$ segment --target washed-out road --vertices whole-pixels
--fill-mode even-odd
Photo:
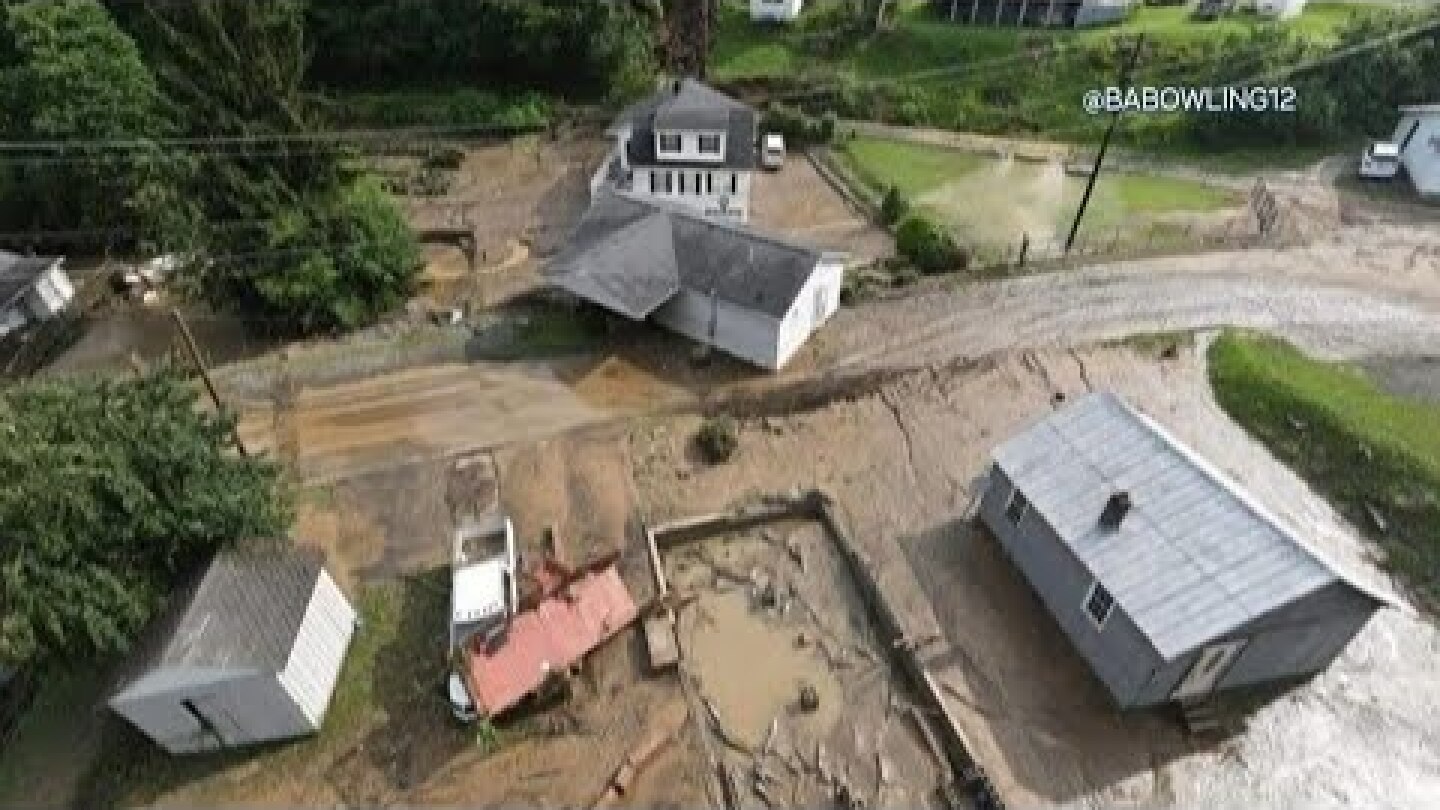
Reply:
[[[1276,332],[1325,357],[1440,356],[1440,238],[1400,230],[1384,236],[1382,248],[1361,247],[1355,234],[1342,234],[1330,243],[1292,250],[1255,250],[1119,263],[935,290],[843,310],[787,372],[743,382],[747,392],[881,370],[924,367],[1014,349],[1080,346],[1145,333],[1241,326]],[[612,357],[578,376],[545,363],[507,364],[457,362],[410,369],[332,385],[299,385],[284,401],[239,397],[245,434],[256,446],[276,448],[308,480],[331,481],[376,468],[554,435],[587,424],[694,405],[700,394],[660,373]]]

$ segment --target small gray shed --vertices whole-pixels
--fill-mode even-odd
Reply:
[[[1253,499],[1155,423],[1111,393],[1091,394],[1056,412],[997,448],[980,516],[1121,708],[1200,700],[1221,690],[1304,676],[1325,668],[1388,599],[1337,572]]]
[[[270,552],[227,552],[217,554],[195,586],[180,596],[150,628],[108,705],[171,754],[208,751],[300,736],[319,730],[356,625],[356,613],[315,555],[299,551]]]

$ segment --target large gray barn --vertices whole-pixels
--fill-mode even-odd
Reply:
[[[981,511],[983,520],[1121,708],[1200,700],[1217,691],[1310,674],[1326,667],[1387,599],[1345,578],[1236,486],[1159,426],[1110,393],[1092,394],[1055,413],[997,448]]]
[[[148,631],[108,705],[171,754],[207,751],[299,736],[319,730],[355,629],[356,613],[321,564],[318,555],[293,551],[278,553],[225,552],[217,555],[193,588],[181,594]]]

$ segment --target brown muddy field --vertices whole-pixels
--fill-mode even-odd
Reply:
[[[920,371],[850,398],[800,412],[758,406],[745,424],[738,456],[716,468],[695,460],[689,449],[698,417],[649,419],[633,436],[640,499],[659,517],[715,508],[754,492],[820,485],[836,495],[891,593],[908,596],[914,634],[938,629],[944,638],[927,659],[978,754],[1011,806],[1415,806],[1440,793],[1440,765],[1427,753],[1440,744],[1440,686],[1427,674],[1440,641],[1434,625],[1401,611],[1382,611],[1326,674],[1227,717],[1230,736],[1209,742],[1186,737],[1173,718],[1158,713],[1119,714],[993,542],[964,519],[991,446],[1050,408],[1055,390],[1076,397],[1090,387],[1114,389],[1166,425],[1354,574],[1382,585],[1387,581],[1371,561],[1373,552],[1327,505],[1226,418],[1211,401],[1198,351],[1184,348],[1175,359],[1161,359],[1154,348],[1010,354],[953,368]]]

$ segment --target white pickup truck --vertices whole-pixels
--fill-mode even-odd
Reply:
[[[497,514],[483,520],[465,521],[455,533],[453,543],[451,605],[449,649],[453,662],[464,645],[478,634],[487,645],[501,641],[518,604],[517,559],[513,526],[508,517]],[[462,679],[453,666],[447,684],[447,692],[453,714],[464,723],[476,720],[476,709]]]
[[[1391,179],[1397,175],[1400,167],[1401,157],[1400,147],[1396,143],[1382,142],[1372,142],[1362,154],[1359,170],[1360,177],[1368,179]]]

